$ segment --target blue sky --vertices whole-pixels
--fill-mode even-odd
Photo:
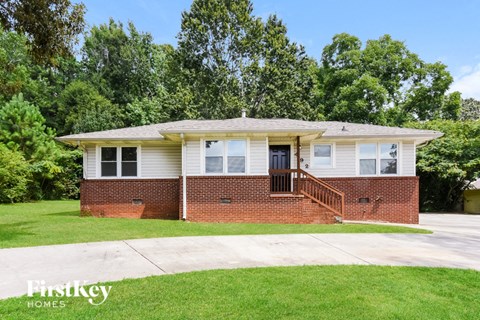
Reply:
[[[386,33],[391,34],[394,39],[404,41],[409,49],[428,62],[441,61],[447,65],[455,80],[452,90],[460,90],[464,97],[474,97],[480,100],[480,1],[476,0],[437,1],[429,0],[403,0],[399,1],[377,0],[347,0],[343,1],[325,0],[253,0],[255,15],[265,18],[275,12],[287,25],[289,37],[293,40],[304,45],[309,55],[318,59],[324,46],[330,42],[335,33],[347,32],[357,36],[363,41],[377,38]],[[165,43],[176,44],[176,35],[180,29],[181,11],[189,9],[192,0],[81,0],[87,7],[86,19],[89,26],[107,22],[110,17],[123,22],[132,21],[139,30],[152,33],[156,43]]]

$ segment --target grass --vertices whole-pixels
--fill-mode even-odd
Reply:
[[[107,283],[112,286],[108,299],[100,306],[91,306],[85,298],[62,298],[21,297],[0,301],[0,318],[5,319],[178,319],[366,319],[480,319],[480,273],[472,270],[408,267],[350,266],[309,266],[305,267],[284,267],[206,271],[126,280]],[[62,300],[67,304],[64,308],[28,308],[28,303],[34,301],[47,301]]]
[[[270,234],[326,233],[431,233],[426,230],[395,226],[353,224],[349,225],[314,225],[248,224],[196,223],[186,223],[182,221],[105,218],[79,217],[79,201],[42,201],[42,202],[7,205],[0,205],[0,248],[33,246],[88,242],[159,237],[221,235]]]

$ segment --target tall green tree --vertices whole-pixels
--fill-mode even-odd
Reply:
[[[82,155],[77,151],[68,151],[59,146],[54,140],[55,132],[51,129],[45,126],[45,120],[41,114],[39,108],[24,100],[22,94],[14,96],[11,101],[0,107],[0,143],[5,145],[11,151],[20,153],[28,164],[31,180],[29,179],[27,199],[57,198],[69,195],[78,194],[78,166],[76,162]]]
[[[9,150],[5,145],[0,143],[0,203],[5,202],[12,202],[22,201],[26,199],[28,191],[28,187],[31,177],[30,169],[21,152]]]
[[[467,98],[469,99],[463,99],[462,102],[460,117],[461,120],[479,120],[480,118],[480,101],[477,100],[472,98]]]
[[[13,32],[4,31],[0,29],[0,104],[5,103],[11,100],[13,96],[23,93],[26,100],[38,106],[46,120],[47,125],[54,128],[61,128],[61,123],[57,120],[58,98],[67,85],[69,83],[80,76],[80,64],[72,57],[66,58],[58,57],[56,66],[46,66],[36,64],[31,58],[28,52],[27,38],[23,35]]]
[[[311,66],[314,62],[307,57],[302,47],[290,41],[286,34],[286,26],[275,16],[270,16],[266,22],[254,16],[252,3],[248,0],[233,1],[215,0],[194,0],[189,11],[182,12],[182,24],[178,39],[177,60],[179,64],[180,85],[191,93],[193,99],[191,103],[198,112],[200,118],[230,118],[240,114],[241,109],[246,108],[252,117],[282,117],[311,118],[313,113],[309,103],[314,87],[314,77]]]
[[[22,152],[26,159],[40,161],[44,159],[48,159],[55,152],[56,148],[54,137],[55,133],[52,129],[45,126],[45,119],[41,114],[39,108],[24,100],[22,94],[13,97],[11,101],[0,107],[0,142],[6,145],[9,149]]]
[[[480,178],[480,120],[474,121],[435,120],[433,121],[408,123],[407,126],[421,129],[436,130],[444,133],[443,137],[436,139],[417,149],[417,174],[420,178],[420,203],[424,211],[446,211],[453,210],[461,201],[463,191],[468,188],[470,183]]]
[[[0,2],[0,24],[7,30],[13,30],[28,37],[29,45],[29,50],[34,60],[39,63],[51,65],[55,65],[57,57],[62,56],[64,57],[72,55],[73,45],[77,43],[77,37],[83,30],[85,24],[84,19],[85,7],[82,3],[72,4],[70,0],[4,0]]]
[[[166,56],[161,46],[154,44],[151,34],[139,32],[131,21],[125,31],[123,24],[110,19],[109,23],[93,27],[85,36],[85,41],[82,51],[82,60],[85,70],[85,80],[91,82],[98,88],[99,92],[113,103],[122,106],[132,102],[136,99],[155,96],[162,85],[162,81],[164,77],[164,67]]]
[[[31,65],[26,43],[27,41],[26,37],[15,32],[8,32],[0,28],[0,104],[8,102],[13,96],[21,92],[27,86],[30,79]]]
[[[98,131],[118,128],[123,126],[122,113],[120,109],[100,94],[92,84],[83,81],[77,80],[69,84],[61,94],[59,98],[58,117],[63,120],[63,124],[59,134],[76,133]]]
[[[171,109],[173,108],[170,95],[165,90],[162,95],[160,92],[155,98],[145,98],[141,100],[136,100],[125,107],[125,115],[124,119],[126,126],[140,126],[170,121],[171,117]]]
[[[458,119],[460,107],[460,94],[456,92],[447,95],[447,91],[453,80],[445,65],[439,62],[433,63],[426,63],[408,49],[404,43],[393,39],[389,35],[385,35],[376,40],[367,41],[364,48],[358,38],[350,34],[342,33],[334,36],[331,44],[325,46],[322,56],[322,64],[318,73],[320,89],[322,96],[320,106],[330,120],[339,120],[365,123],[399,125],[409,120],[452,119]]]

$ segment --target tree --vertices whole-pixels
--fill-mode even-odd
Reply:
[[[454,210],[456,205],[460,202],[464,190],[469,187],[470,183],[480,177],[480,121],[467,121],[438,120],[421,123],[417,122],[407,124],[410,127],[422,129],[436,130],[444,133],[443,137],[432,141],[417,150],[417,173],[420,177],[420,202],[422,209],[427,211],[438,210],[445,211]]]
[[[15,32],[9,32],[0,29],[0,105],[11,100],[13,96],[23,93],[25,99],[38,106],[46,120],[47,125],[54,128],[61,128],[61,124],[57,122],[58,97],[65,88],[68,83],[79,77],[80,71],[79,64],[73,57],[67,58],[58,57],[56,67],[50,67],[38,65],[34,63],[28,53],[27,42],[26,37]]]
[[[8,101],[15,95],[21,92],[27,85],[30,78],[30,71],[31,65],[26,44],[27,40],[25,36],[12,32],[3,31],[0,27],[0,104]]]
[[[45,120],[41,114],[38,107],[32,105],[23,99],[23,94],[13,97],[11,101],[0,107],[0,142],[6,145],[10,150],[19,151],[22,153],[27,161],[31,160],[40,161],[50,158],[57,148],[54,141],[54,131],[44,125]]]
[[[100,93],[113,103],[122,106],[132,102],[136,99],[155,96],[162,85],[162,81],[164,77],[164,66],[166,57],[161,46],[154,44],[151,34],[139,32],[130,21],[126,33],[122,23],[117,23],[111,18],[109,23],[98,26],[94,26],[86,36],[84,45],[82,49],[82,62],[86,71],[85,80],[89,81],[97,87]]]
[[[314,62],[307,57],[302,47],[289,41],[284,24],[273,14],[265,23],[253,15],[253,6],[249,0],[233,1],[213,0],[195,0],[189,10],[182,13],[182,24],[178,39],[177,59],[180,86],[189,92],[193,98],[191,103],[198,112],[198,117],[210,119],[228,118],[240,114],[240,110],[246,108],[252,117],[278,117],[311,118],[313,113],[310,104],[314,87],[314,75],[310,68]]]
[[[23,100],[22,94],[14,96],[10,102],[0,107],[0,142],[10,150],[21,154],[27,163],[30,176],[28,183],[26,199],[58,198],[59,196],[74,195],[78,190],[77,184],[79,171],[76,163],[81,155],[78,151],[69,151],[59,146],[54,139],[55,131],[45,126],[45,120],[37,107]]]
[[[252,117],[310,119],[314,117],[313,113],[315,80],[315,74],[317,66],[315,61],[307,57],[303,47],[291,42],[287,36],[287,27],[273,14],[267,20],[264,26],[260,64],[261,68],[258,73],[258,83],[253,86],[252,94],[247,107]]]
[[[29,167],[23,156],[20,152],[9,150],[4,144],[0,144],[0,202],[12,202],[21,201],[25,199],[27,195],[27,188],[30,178],[30,172]]]
[[[170,98],[167,92],[154,98],[145,98],[141,100],[136,100],[133,102],[128,104],[125,109],[125,124],[128,126],[139,126],[165,122],[170,120],[171,107],[172,109]]]
[[[58,111],[59,106],[58,103],[59,97],[68,85],[70,83],[81,76],[80,63],[74,58],[60,58],[57,59],[57,65],[54,67],[45,67],[38,65],[33,65],[30,68],[30,79],[22,91],[25,99],[26,100],[39,107],[42,114],[45,117],[47,126],[53,128],[58,132],[63,130],[63,119],[59,116]]]
[[[480,118],[480,101],[476,100],[472,98],[467,98],[469,99],[463,99],[462,102],[462,106],[460,115],[460,119],[463,120],[479,120]]]
[[[369,40],[363,49],[360,39],[352,35],[344,33],[334,36],[331,44],[325,46],[322,56],[322,65],[318,72],[319,84],[322,95],[320,108],[325,111],[328,119],[378,124],[401,125],[408,120],[451,119],[457,119],[460,107],[460,94],[456,92],[447,95],[447,91],[453,80],[445,65],[439,62],[433,63],[426,63],[408,49],[404,43],[392,39],[389,35],[385,35],[376,40]]]
[[[61,130],[61,134],[88,132],[114,129],[123,126],[122,118],[122,114],[118,107],[114,105],[99,93],[92,84],[77,80],[69,84],[62,93],[59,98],[58,117],[63,120],[63,125]]]
[[[77,41],[77,35],[82,32],[85,24],[84,20],[85,6],[81,3],[77,4],[73,4],[68,0],[5,0],[0,3],[0,24],[7,30],[13,30],[21,34],[26,34],[29,40],[30,53],[35,61],[44,64],[55,65],[57,56],[71,56],[73,46]]]

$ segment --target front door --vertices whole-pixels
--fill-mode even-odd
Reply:
[[[290,145],[270,145],[269,149],[270,169],[290,169]],[[271,173],[271,192],[291,192],[291,174],[286,172],[281,173]]]

